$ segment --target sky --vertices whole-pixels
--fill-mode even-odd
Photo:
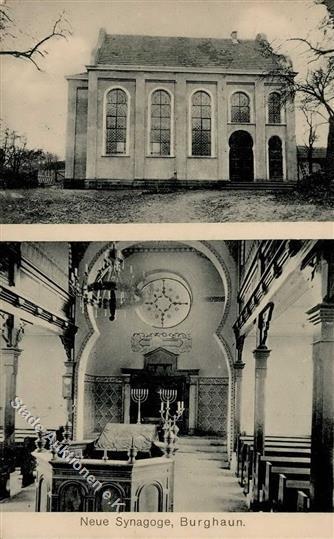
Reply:
[[[285,40],[291,37],[305,37],[313,34],[315,28],[326,12],[323,6],[314,4],[311,0],[199,0],[1,0],[7,3],[16,22],[16,34],[15,47],[30,45],[34,39],[43,37],[63,10],[72,27],[72,36],[67,40],[50,41],[47,46],[48,56],[39,62],[43,72],[38,72],[32,63],[10,57],[1,57],[1,85],[0,118],[4,119],[8,126],[26,136],[29,147],[41,148],[57,154],[60,158],[64,157],[65,145],[67,99],[67,88],[66,75],[85,71],[85,65],[89,64],[92,50],[96,44],[99,30],[102,26],[109,33],[188,36],[197,37],[229,37],[233,30],[237,30],[240,39],[254,38],[258,32],[266,34],[270,42],[283,46],[282,52],[288,52],[297,71],[303,73],[307,67],[307,59],[300,44],[293,42],[286,44]],[[303,143],[304,129],[299,114],[297,120],[297,142]],[[322,126],[318,144],[325,144],[326,126]]]

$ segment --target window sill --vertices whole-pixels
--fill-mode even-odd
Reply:
[[[130,154],[101,154],[101,157],[104,158],[127,158],[131,157]]]
[[[217,159],[217,156],[198,156],[188,155],[187,158],[190,159]]]
[[[286,123],[271,123],[267,122],[266,125],[267,126],[271,126],[275,127],[280,126],[286,127]]]
[[[161,159],[175,159],[175,156],[173,155],[151,155],[147,154],[146,157],[146,158]]]
[[[231,125],[248,125],[255,126],[256,124],[252,122],[233,122],[229,121],[228,124]]]

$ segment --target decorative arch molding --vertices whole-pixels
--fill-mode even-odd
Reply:
[[[152,481],[148,483],[144,483],[139,486],[136,492],[136,501],[137,505],[136,510],[137,512],[140,511],[140,496],[144,489],[152,486],[156,488],[158,492],[158,512],[161,512],[163,509],[163,495],[164,493],[162,485],[157,481]]]
[[[221,319],[215,332],[216,339],[218,339],[227,367],[229,375],[229,393],[231,393],[234,384],[233,369],[233,356],[229,346],[222,334],[230,310],[232,299],[232,284],[230,272],[224,260],[223,254],[219,253],[215,247],[210,242],[198,240],[199,241],[182,241],[181,243],[192,247],[207,258],[213,265],[217,271],[224,285],[226,299]],[[88,362],[92,349],[100,335],[93,313],[92,306],[84,306],[84,315],[88,328],[87,333],[82,342],[76,357],[76,364],[74,388],[74,397],[76,404],[74,412],[74,429],[76,438],[82,438],[84,435],[84,399],[85,377]],[[111,248],[113,242],[110,241],[101,246],[96,252],[88,264],[88,268],[87,275],[90,276],[94,270],[98,261],[105,251]],[[124,248],[140,243],[139,241],[134,241],[130,242],[121,242],[126,244]],[[229,413],[228,424],[228,433],[232,423],[230,414]],[[226,256],[230,256],[227,246],[226,248]]]

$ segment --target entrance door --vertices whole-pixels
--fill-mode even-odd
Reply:
[[[269,176],[270,180],[275,180],[273,181],[283,180],[283,165],[282,144],[281,139],[277,136],[273,136],[269,139],[268,146],[269,170]]]
[[[236,182],[248,182],[254,180],[253,146],[253,140],[250,134],[245,131],[239,130],[232,134],[229,140],[230,149],[229,156],[230,180]]]

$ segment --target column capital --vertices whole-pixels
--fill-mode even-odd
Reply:
[[[67,357],[67,361],[64,363],[72,363],[73,361],[73,357],[75,338],[78,328],[72,324],[63,329],[63,333],[59,336],[63,345]]]
[[[199,382],[198,381],[199,376],[197,375],[189,375],[189,381],[190,385],[195,385]]]
[[[236,371],[244,369],[245,365],[246,364],[241,361],[236,361],[238,362],[235,362],[233,366]]]
[[[307,315],[309,315],[309,321],[315,325],[325,322],[329,322],[330,323],[334,321],[334,303],[323,302],[316,305],[306,312]]]
[[[266,369],[267,367],[267,360],[271,352],[271,350],[264,346],[265,347],[259,347],[252,351],[256,362],[255,368],[258,369]]]

